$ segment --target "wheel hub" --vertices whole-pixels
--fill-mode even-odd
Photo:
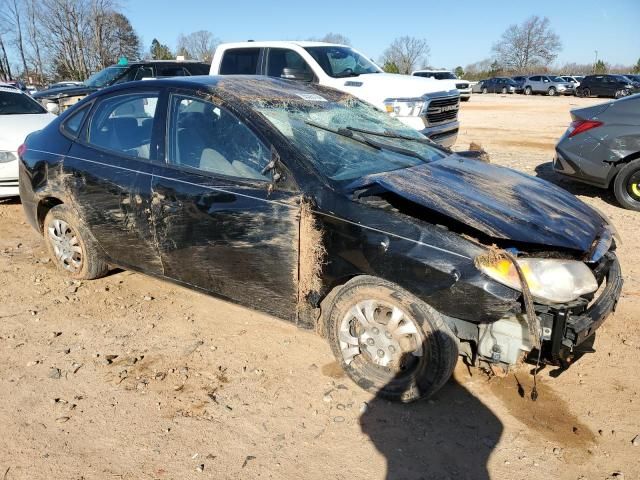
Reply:
[[[362,355],[363,360],[378,366],[395,369],[401,368],[405,355],[410,354],[417,357],[422,356],[422,336],[420,328],[413,319],[396,306],[373,300],[360,301],[348,311],[340,325],[339,336],[340,348],[345,362],[348,366],[356,356]]]
[[[636,172],[629,180],[628,185],[628,192],[636,201],[640,201],[640,172]]]
[[[82,250],[78,238],[68,224],[62,220],[54,219],[48,228],[48,235],[54,251],[56,258],[65,269],[75,273],[80,270],[82,263]]]

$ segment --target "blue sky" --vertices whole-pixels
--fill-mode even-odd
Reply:
[[[640,0],[545,0],[500,2],[459,0],[437,2],[426,0],[378,1],[338,0],[289,0],[271,1],[241,0],[236,2],[204,0],[130,0],[121,4],[147,49],[154,37],[174,48],[178,34],[207,29],[223,41],[304,39],[321,36],[329,32],[341,33],[350,38],[354,47],[377,60],[388,44],[396,37],[408,35],[427,39],[431,48],[430,65],[440,67],[463,65],[489,57],[492,45],[510,24],[521,22],[530,15],[547,16],[564,45],[556,63],[568,61],[592,63],[597,49],[599,58],[613,64],[635,64],[640,56]],[[490,10],[479,5],[492,5]]]

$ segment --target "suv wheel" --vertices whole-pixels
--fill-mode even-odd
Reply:
[[[616,99],[621,98],[628,95],[628,91],[625,89],[620,89],[622,90],[617,90],[614,95],[614,96]]]
[[[488,94],[488,89],[487,87],[483,87],[482,89],[482,93],[484,94]]]
[[[108,265],[102,256],[96,243],[85,224],[81,222],[71,209],[64,205],[59,205],[52,208],[45,217],[43,232],[46,245],[52,260],[60,270],[70,277],[77,280],[94,279],[104,276],[108,270]]]
[[[581,96],[586,98],[591,96],[591,93],[589,88],[583,88],[582,90],[582,94]]]
[[[364,389],[385,398],[407,402],[430,396],[442,387],[450,377],[457,361],[458,352],[457,341],[438,312],[407,291],[387,281],[369,276],[360,276],[346,283],[335,295],[325,318],[329,340],[335,357],[352,380]]]
[[[503,87],[501,91],[502,94],[507,94],[508,92],[507,88],[505,87]]]
[[[627,209],[640,211],[640,159],[628,163],[623,167],[617,175],[614,181],[614,193],[620,205]]]
[[[532,95],[533,92],[531,87],[530,86],[526,86],[528,87],[525,87],[524,92],[525,95]]]
[[[555,96],[557,92],[557,91],[555,87],[550,87],[547,92],[549,96]]]

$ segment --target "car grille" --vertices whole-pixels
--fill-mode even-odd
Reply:
[[[458,83],[457,85],[456,83],[456,88],[459,89],[465,89],[469,87],[469,85],[464,83]]]
[[[454,97],[449,97],[435,98],[430,101],[425,116],[426,121],[428,125],[437,125],[455,120],[457,117],[459,106],[459,95]]]

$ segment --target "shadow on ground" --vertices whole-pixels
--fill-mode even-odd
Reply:
[[[561,175],[554,172],[552,166],[552,162],[547,162],[539,165],[535,168],[536,176],[552,183],[566,190],[575,195],[585,196],[593,198],[602,198],[602,200],[614,206],[619,206],[611,190],[596,187],[582,183]]]
[[[370,439],[381,454],[387,459],[387,469],[386,480],[490,480],[487,465],[489,457],[500,439],[503,429],[501,422],[479,399],[474,396],[453,378],[430,400],[404,404],[390,402],[378,396],[372,401],[360,420],[362,430]]]

